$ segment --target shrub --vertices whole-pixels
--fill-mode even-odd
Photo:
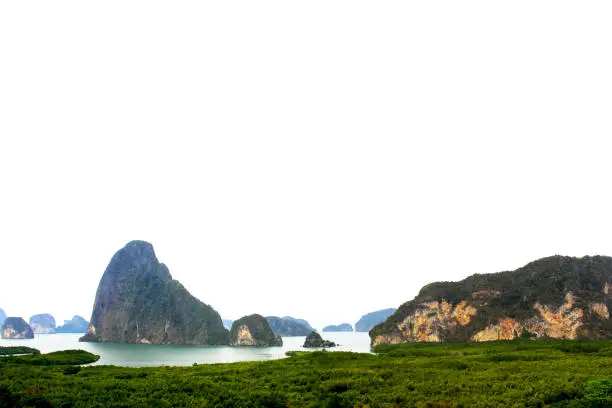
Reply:
[[[4,385],[0,385],[0,408],[14,408],[18,407],[18,398],[14,395],[13,395],[8,387]]]
[[[73,375],[78,373],[81,369],[81,367],[79,366],[67,366],[63,371],[64,374],[67,375]]]
[[[585,398],[589,405],[589,406],[594,408],[599,407],[612,407],[612,379],[599,379],[597,380],[593,380],[588,382],[585,387]]]

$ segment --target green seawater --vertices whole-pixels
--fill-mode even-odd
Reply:
[[[0,339],[0,346],[26,346],[35,348],[44,353],[72,349],[81,349],[101,356],[100,360],[94,364],[101,365],[111,365],[137,367],[150,366],[190,366],[194,364],[221,363],[245,361],[271,360],[285,357],[285,353],[292,350],[303,351],[304,336],[294,337],[283,337],[283,346],[262,348],[217,346],[186,346],[104,343],[86,343],[77,341],[83,334],[47,334],[36,335],[34,339],[22,340],[12,340]],[[329,350],[362,352],[366,353],[370,352],[370,340],[367,333],[336,332],[322,333],[323,337],[341,345]]]

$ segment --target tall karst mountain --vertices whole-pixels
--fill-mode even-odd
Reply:
[[[132,241],[114,255],[103,275],[98,288],[91,319],[87,332],[80,341],[167,344],[214,345],[227,345],[229,341],[229,331],[224,328],[220,315],[210,306],[203,303],[194,297],[177,281],[173,279],[167,267],[158,261],[152,245],[143,241]]]
[[[379,344],[426,341],[477,341],[506,340],[516,338],[597,339],[612,338],[612,322],[609,311],[612,306],[612,258],[600,256],[578,258],[555,256],[535,261],[515,271],[473,275],[460,282],[438,282],[424,286],[414,300],[405,303],[383,323],[369,331],[373,347]]]

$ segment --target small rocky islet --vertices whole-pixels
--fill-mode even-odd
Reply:
[[[324,340],[318,332],[312,331],[306,338],[303,347],[306,348],[330,348],[338,346],[333,342],[328,340]]]
[[[47,313],[30,316],[29,323],[35,334],[51,334],[56,333],[56,322],[53,316]]]
[[[56,327],[56,322],[54,317],[51,314],[45,313],[31,316],[27,324],[34,334],[76,333],[85,333],[89,324],[89,322],[80,316],[76,315],[71,319],[64,321],[64,325]],[[6,327],[10,330],[16,328],[12,326],[15,326],[22,328],[26,327],[20,322],[18,323],[14,320],[9,321],[10,327]],[[7,318],[2,309],[0,309],[0,328],[3,326]],[[11,335],[7,334],[5,338],[24,338],[17,334]],[[20,319],[26,322],[22,317],[12,319]],[[9,337],[11,336],[19,336],[17,337]],[[27,338],[34,338],[32,337],[24,337]],[[22,332],[20,329],[18,332]]]
[[[34,332],[30,326],[23,318],[19,317],[7,317],[3,324],[1,328],[1,335],[2,339],[34,339]]]
[[[230,337],[229,344],[231,346],[268,347],[275,346],[282,346],[283,342],[281,337],[273,332],[267,320],[262,316],[258,314],[253,314],[242,318],[233,322],[229,337]]]

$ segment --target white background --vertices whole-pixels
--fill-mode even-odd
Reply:
[[[612,123],[612,4],[608,1],[367,1],[357,0],[259,1],[0,1],[0,304],[10,316],[50,312],[60,321],[77,313],[89,318],[98,281],[113,253],[134,238],[152,242],[159,258],[192,293],[231,320],[250,313],[289,315],[308,319],[315,326],[355,321],[364,313],[409,301],[424,284],[436,280],[457,280],[472,274],[514,269],[540,257],[554,255],[612,254],[611,139]]]

